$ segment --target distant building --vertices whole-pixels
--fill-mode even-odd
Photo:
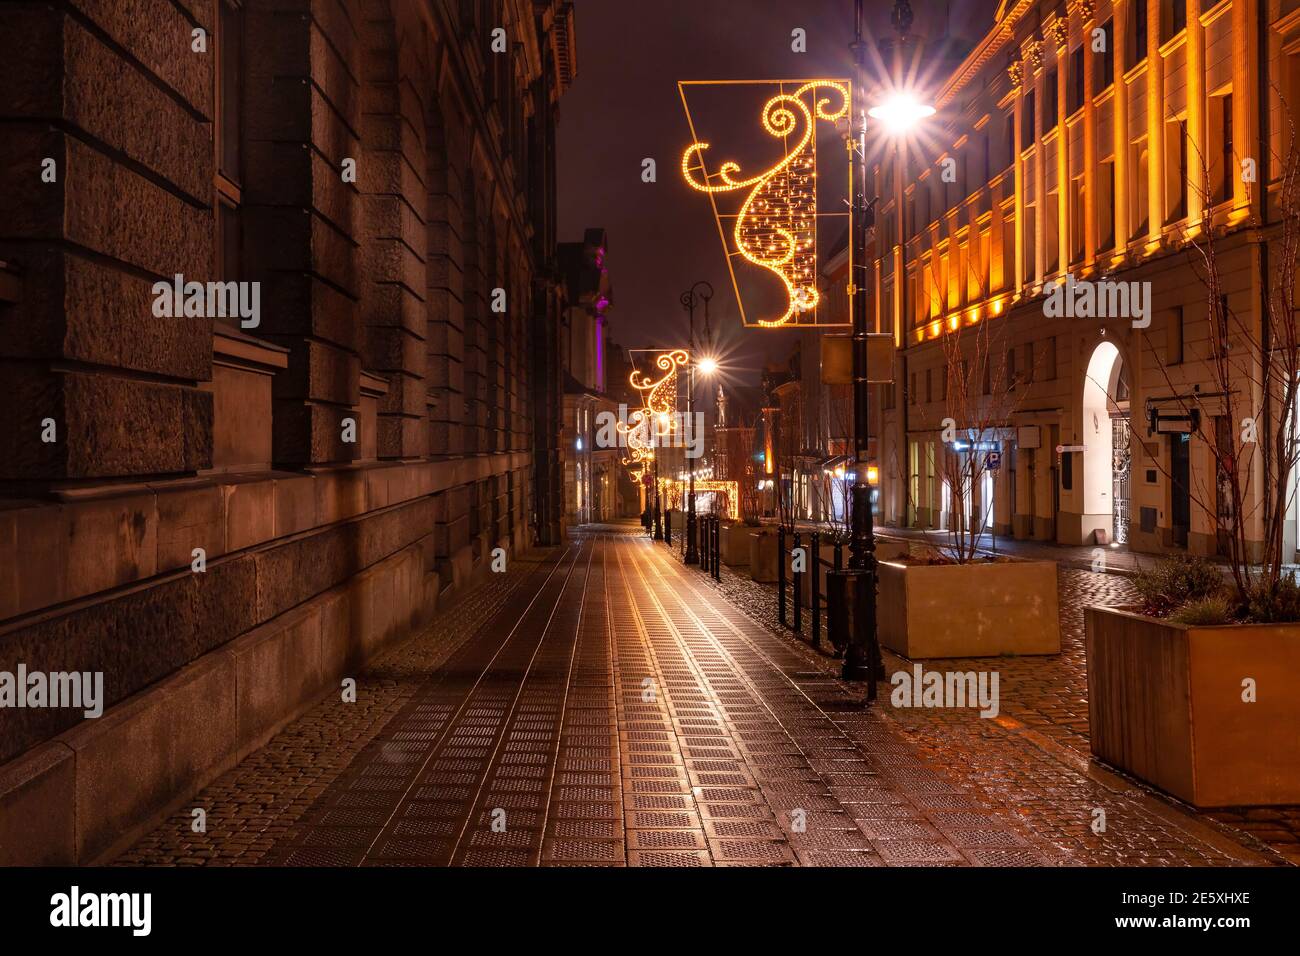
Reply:
[[[564,519],[566,525],[582,524],[638,515],[641,506],[639,490],[632,484],[623,460],[627,449],[603,441],[609,434],[608,425],[602,434],[602,423],[618,419],[621,403],[626,403],[628,363],[621,347],[614,342],[609,331],[609,317],[614,301],[608,266],[608,237],[602,228],[587,229],[581,242],[560,243],[558,253],[565,295],[561,334],[561,354],[564,377],[564,404],[561,446],[564,464]]]

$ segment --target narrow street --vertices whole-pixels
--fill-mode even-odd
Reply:
[[[607,526],[574,535],[566,547],[535,553],[489,580],[456,609],[358,675],[355,704],[334,692],[116,859],[126,865],[758,865],[1046,865],[1119,864],[1266,865],[1280,861],[1261,846],[1171,807],[1114,774],[1097,773],[1075,751],[1030,731],[1007,690],[1001,720],[982,720],[974,710],[892,709],[885,684],[880,702],[865,710],[819,656],[764,624],[761,590],[746,590],[729,574],[721,588],[631,527]],[[1108,826],[1100,835],[1090,829],[1096,807],[1107,808]],[[206,812],[206,832],[193,832],[194,807]]]

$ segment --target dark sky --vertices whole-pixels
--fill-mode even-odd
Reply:
[[[678,296],[698,279],[713,283],[712,326],[731,367],[742,380],[753,382],[765,358],[785,358],[794,340],[793,333],[742,327],[709,199],[682,182],[679,160],[691,139],[676,86],[679,79],[727,79],[843,77],[851,72],[852,0],[658,0],[579,0],[576,6],[577,71],[575,84],[561,101],[559,133],[560,241],[578,241],[586,227],[604,227],[609,233],[608,263],[614,292],[612,328],[615,339],[627,348],[685,345],[687,320]],[[887,32],[892,0],[867,0],[868,26]],[[655,158],[659,180],[651,185],[641,182],[642,159]],[[791,52],[791,31],[798,26],[807,32],[807,53]],[[730,158],[739,148],[718,141],[709,158]],[[919,32],[928,13],[920,0],[914,4]],[[948,16],[946,0],[928,0]],[[757,111],[747,104],[743,109],[757,120]]]

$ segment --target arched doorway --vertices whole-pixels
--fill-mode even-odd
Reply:
[[[1129,394],[1123,359],[1118,348],[1111,342],[1103,341],[1094,348],[1083,384],[1081,437],[1083,446],[1082,489],[1082,512],[1091,528],[1085,528],[1085,536],[1089,531],[1097,532],[1096,541],[1104,537],[1110,542],[1125,543],[1128,539],[1131,464],[1130,443]]]

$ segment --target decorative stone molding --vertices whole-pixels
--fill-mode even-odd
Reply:
[[[1043,42],[1039,39],[1035,38],[1026,43],[1024,49],[1024,56],[1031,70],[1035,70],[1042,66],[1044,54]]]
[[[1052,22],[1048,29],[1049,36],[1054,46],[1058,48],[1066,45],[1068,40],[1069,32],[1069,25],[1067,17],[1062,16]]]
[[[1085,23],[1093,19],[1095,12],[1095,0],[1076,0],[1071,6],[1071,11],[1077,14],[1081,21]]]
[[[1023,83],[1024,75],[1024,65],[1021,60],[1017,59],[1010,62],[1007,67],[1007,73],[1013,89],[1021,87]]]

